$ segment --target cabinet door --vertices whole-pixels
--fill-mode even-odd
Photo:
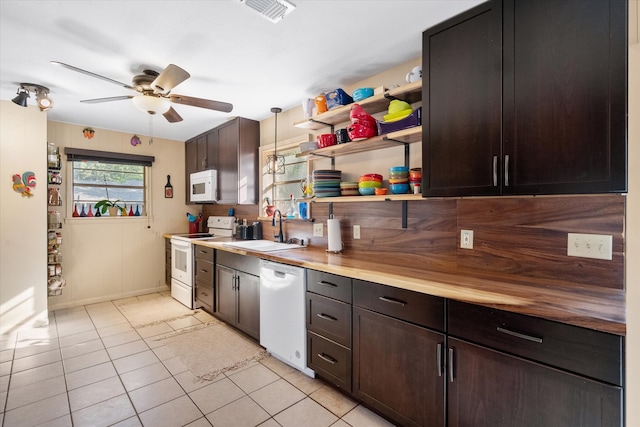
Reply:
[[[237,327],[259,341],[260,325],[259,285],[260,286],[259,277],[249,274],[241,272],[237,272],[237,290],[238,295],[237,318]]]
[[[189,199],[190,191],[190,174],[197,171],[197,144],[196,139],[186,141],[185,146],[185,196],[187,204],[191,204]]]
[[[216,308],[216,316],[228,323],[235,326],[237,317],[236,312],[237,303],[236,298],[236,279],[235,270],[234,270],[222,265],[216,265],[216,279],[215,286],[216,298],[215,302]]]
[[[238,156],[239,130],[238,119],[236,119],[218,128],[218,189],[220,198],[219,203],[237,203],[239,187],[238,178]]]
[[[206,134],[206,140],[206,169],[211,169],[218,170],[218,159],[219,155],[218,151],[219,147],[218,140],[218,130],[214,129]]]
[[[492,350],[455,339],[449,338],[449,346],[451,359],[449,369],[453,379],[448,386],[448,426],[501,427],[578,426],[582,427],[609,426],[620,426],[622,422],[622,391],[620,387],[604,384]]]
[[[626,190],[626,102],[627,2],[615,0],[504,0],[504,141],[505,193],[517,194],[614,192]]]
[[[196,148],[197,152],[196,157],[196,171],[202,171],[207,169],[207,161],[208,163],[207,154],[207,140],[206,133],[197,137],[196,138]]]
[[[491,195],[500,194],[501,120],[502,51],[501,28],[501,2],[490,1],[425,31],[423,35],[423,121],[423,192],[424,196]]]
[[[355,396],[387,416],[405,426],[443,426],[445,421],[445,377],[441,366],[439,353],[443,348],[445,340],[444,335],[412,324],[356,307],[353,307],[353,392]]]

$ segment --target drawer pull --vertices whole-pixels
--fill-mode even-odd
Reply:
[[[528,335],[520,333],[499,327],[497,327],[497,331],[503,333],[516,337],[530,341],[538,343],[542,343],[544,339],[537,337]]]
[[[331,364],[336,364],[337,362],[337,360],[323,353],[318,353],[317,356],[321,359]]]
[[[381,296],[380,295],[379,300],[390,303],[399,305],[404,306],[406,305],[406,302],[392,298],[383,296]]]
[[[336,288],[339,286],[335,284],[330,282],[322,281],[318,281],[317,284],[324,286]]]
[[[319,313],[318,312],[317,317],[321,318],[325,320],[333,321],[337,321],[338,319],[332,316],[323,313]]]

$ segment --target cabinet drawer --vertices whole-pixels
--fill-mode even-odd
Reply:
[[[450,335],[493,348],[621,386],[623,378],[623,338],[615,335],[538,318],[450,300],[448,326]]]
[[[214,261],[214,256],[215,250],[212,248],[199,245],[194,245],[194,250],[195,258],[198,259],[203,259],[213,263]]]
[[[314,294],[309,292],[307,295],[307,329],[338,343],[346,347],[351,348],[351,305],[349,304]]]
[[[195,276],[196,280],[207,284],[212,287],[213,285],[214,269],[214,265],[212,262],[199,258],[195,258]]]
[[[441,331],[445,331],[445,320],[444,299],[442,298],[407,290],[354,279],[353,304],[373,311],[423,326]]]
[[[210,313],[213,313],[214,299],[214,295],[213,288],[199,281],[196,281],[195,292],[195,297],[196,303],[194,306],[194,308],[201,306],[204,310]]]
[[[329,273],[312,270],[307,270],[307,290],[312,292],[342,301],[350,304],[352,300],[352,279],[347,277],[336,275]]]
[[[351,393],[351,373],[352,369],[351,360],[351,350],[311,332],[307,332],[307,340],[308,366],[315,371],[318,375],[331,382],[338,387]]]
[[[242,255],[218,249],[216,263],[222,265],[257,276],[260,276],[260,259],[256,257],[246,255]]]

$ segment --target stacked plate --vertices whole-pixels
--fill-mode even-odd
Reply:
[[[315,197],[336,197],[341,195],[341,189],[340,185],[341,179],[341,171],[337,170],[313,170],[313,188]]]
[[[358,182],[341,182],[340,185],[341,195],[344,196],[359,196],[360,194],[358,190]]]

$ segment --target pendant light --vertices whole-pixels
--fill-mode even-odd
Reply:
[[[277,174],[285,174],[285,160],[284,156],[277,154],[277,115],[282,112],[283,109],[276,107],[271,108],[271,112],[275,114],[275,125],[274,146],[274,150],[273,154],[267,157],[267,173],[274,175]],[[274,178],[274,183],[275,181],[275,175]]]

